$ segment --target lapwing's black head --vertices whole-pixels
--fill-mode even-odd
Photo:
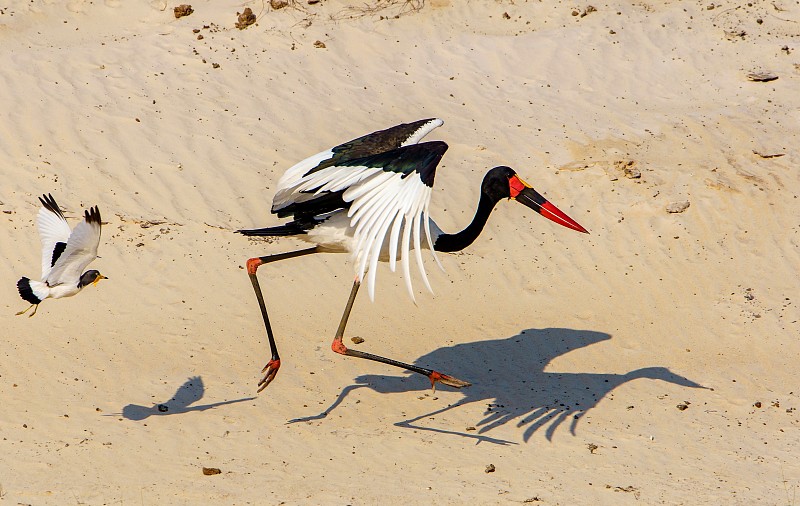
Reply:
[[[100,279],[109,279],[103,275],[98,271],[93,269],[87,271],[81,275],[78,285],[79,288],[82,288],[90,284],[96,284]]]

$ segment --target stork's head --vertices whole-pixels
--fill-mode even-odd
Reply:
[[[589,233],[586,229],[560,210],[520,178],[514,170],[506,166],[499,166],[490,170],[484,178],[482,185],[482,192],[496,202],[506,198],[512,199],[532,209],[547,219],[566,227],[584,233]]]

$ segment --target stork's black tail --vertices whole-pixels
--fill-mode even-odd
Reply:
[[[314,225],[305,224],[297,221],[293,221],[281,226],[270,227],[255,229],[237,230],[236,232],[246,236],[286,236],[306,234],[308,229],[313,228]]]

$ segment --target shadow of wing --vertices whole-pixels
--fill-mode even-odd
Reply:
[[[167,404],[172,408],[173,407],[177,409],[186,408],[192,404],[202,399],[204,392],[204,384],[200,376],[192,376],[180,386]]]

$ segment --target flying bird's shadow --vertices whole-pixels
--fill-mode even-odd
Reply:
[[[201,376],[195,376],[190,378],[180,386],[170,400],[151,406],[144,406],[133,404],[129,404],[123,407],[122,412],[107,416],[122,416],[128,420],[140,421],[152,416],[156,416],[180,414],[195,411],[203,411],[215,408],[219,406],[252,400],[257,397],[251,397],[200,405],[191,406],[202,398],[205,392],[205,388]]]
[[[487,405],[482,418],[475,425],[477,430],[473,433],[457,433],[463,436],[487,441],[486,433],[505,424],[514,423],[522,432],[523,440],[527,442],[536,431],[543,430],[548,440],[552,440],[557,428],[568,422],[570,433],[574,435],[580,419],[618,386],[636,379],[658,380],[684,387],[706,388],[663,367],[646,367],[622,374],[610,373],[545,372],[546,367],[556,358],[574,350],[612,339],[610,334],[594,331],[557,328],[523,330],[517,335],[508,338],[460,344],[438,349],[416,360],[415,364],[443,372],[473,382],[472,386],[458,391],[464,397],[455,404],[394,424],[398,426],[437,432],[452,433],[452,431],[413,425],[417,421],[437,415],[458,407],[477,402]],[[356,378],[356,384],[345,388],[328,409],[319,415],[291,421],[305,421],[322,418],[340,405],[351,391],[357,388],[369,388],[380,393],[394,393],[414,391],[429,392],[430,386],[426,379],[416,374],[410,376],[366,375]],[[583,370],[595,369],[590,361]],[[509,443],[501,440],[492,440],[496,443]]]

